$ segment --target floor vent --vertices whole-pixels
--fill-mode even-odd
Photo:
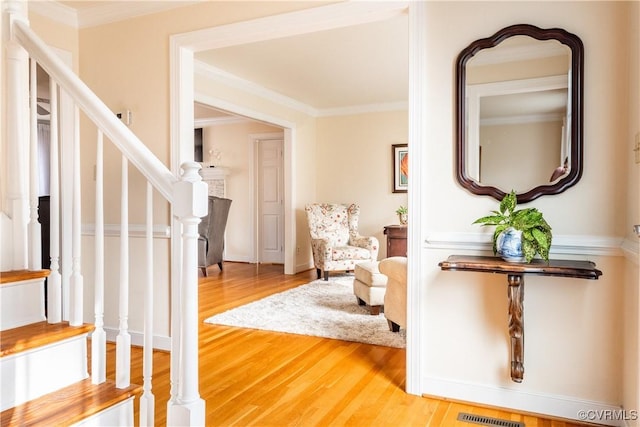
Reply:
[[[457,419],[459,421],[478,424],[485,426],[496,427],[525,427],[524,423],[515,421],[505,420],[483,416],[470,414],[466,413],[459,413]]]

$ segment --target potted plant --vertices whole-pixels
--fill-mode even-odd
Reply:
[[[404,225],[407,224],[408,218],[408,208],[403,206],[401,206],[396,210],[396,214],[398,214],[400,224]]]
[[[535,208],[529,208],[516,210],[517,202],[516,191],[512,191],[504,197],[499,206],[499,211],[492,211],[492,215],[479,218],[472,224],[479,224],[483,226],[496,226],[493,236],[493,254],[500,254],[505,260],[520,262],[524,260],[528,263],[538,254],[547,261],[552,240],[551,228],[544,218],[542,213]]]

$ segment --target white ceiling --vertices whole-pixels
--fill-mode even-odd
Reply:
[[[408,19],[406,15],[390,20],[231,47],[197,53],[196,59],[225,72],[306,105],[318,111],[353,107],[368,108],[379,108],[388,105],[406,105],[408,97]],[[109,13],[109,6],[122,11],[122,1],[61,1],[64,6],[77,10],[81,26],[83,26],[81,16],[91,16],[92,22],[96,22],[96,15],[102,13],[112,21],[113,17]],[[140,15],[140,7],[147,3],[150,11],[157,10],[157,4],[164,1],[137,2],[136,12]]]

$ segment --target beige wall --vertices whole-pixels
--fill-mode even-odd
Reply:
[[[254,121],[246,121],[242,123],[210,126],[203,128],[203,144],[205,156],[209,149],[213,148],[220,151],[222,156],[220,166],[230,169],[230,173],[226,180],[226,197],[233,200],[231,207],[226,230],[225,251],[225,260],[249,262],[255,262],[254,249],[255,236],[251,233],[253,229],[250,225],[256,221],[252,217],[255,195],[251,193],[254,162],[253,147],[253,141],[248,137],[253,134],[272,133],[281,133],[283,129]]]
[[[427,242],[435,232],[452,236],[460,234],[475,236],[484,234],[472,222],[498,206],[496,200],[470,194],[458,185],[453,175],[454,156],[453,71],[457,54],[472,41],[487,36],[508,25],[525,22],[545,28],[561,27],[578,35],[585,45],[584,173],[579,183],[560,195],[540,198],[527,205],[539,208],[552,226],[556,241],[588,242],[600,237],[609,242],[609,250],[602,254],[580,245],[561,254],[552,249],[552,257],[587,259],[595,261],[604,274],[599,281],[527,277],[525,304],[526,311],[525,381],[520,385],[510,381],[508,363],[506,277],[499,275],[441,272],[437,263],[455,251],[427,244],[423,249],[420,262],[424,267],[424,299],[418,308],[423,317],[421,340],[425,357],[421,362],[426,391],[442,391],[451,386],[459,398],[465,389],[478,400],[497,405],[496,393],[515,402],[532,402],[533,395],[550,398],[563,396],[572,401],[586,400],[615,405],[621,405],[623,373],[620,362],[624,349],[621,330],[626,321],[620,308],[625,296],[625,259],[615,244],[628,234],[629,220],[625,216],[627,202],[624,190],[627,186],[626,142],[629,134],[626,123],[629,41],[625,36],[631,2],[548,2],[543,9],[538,2],[433,2],[428,5],[428,94],[434,114],[429,116],[427,125],[430,135],[422,161],[426,176],[419,189],[428,203],[422,233]],[[451,31],[451,17],[455,17],[456,31]]]
[[[381,245],[379,259],[386,257],[386,238],[383,234],[383,226],[398,223],[398,217],[394,212],[400,205],[407,206],[407,193],[393,193],[392,144],[407,144],[408,132],[408,119],[407,110],[344,116],[319,118],[317,129],[317,195],[315,201],[320,202],[345,203],[358,203],[361,208],[359,231],[361,235],[377,237]]]
[[[631,224],[640,224],[640,167],[635,161],[634,142],[636,137],[640,139],[640,84],[637,77],[640,73],[640,1],[630,3],[628,16],[629,24],[629,31],[623,36],[629,43],[628,56],[628,97],[626,110],[628,123],[624,147],[626,160],[627,175],[626,198],[626,218],[624,222],[628,227],[624,230],[631,248],[635,247],[636,252],[631,254],[632,258],[626,265],[625,273],[624,306],[624,331],[623,398],[623,406],[629,409],[640,407],[640,305],[639,276],[637,254],[637,247],[638,237],[633,233]],[[636,425],[640,425],[640,421],[636,421]]]

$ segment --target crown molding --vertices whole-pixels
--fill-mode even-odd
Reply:
[[[96,6],[77,9],[65,5],[55,0],[28,1],[29,10],[37,14],[68,26],[78,29],[85,28],[111,23],[191,5],[205,0],[159,1],[126,1],[126,7],[123,7],[123,2],[105,2]]]
[[[54,0],[43,0],[41,1],[30,1],[27,3],[29,11],[57,22],[74,28],[79,28],[79,22],[77,10],[62,4]]]
[[[125,20],[151,14],[187,6],[201,2],[202,0],[182,1],[127,1],[125,8],[122,2],[111,2],[92,7],[80,9],[78,15],[79,28],[86,28]]]
[[[243,79],[216,67],[198,60],[194,60],[194,73],[223,84],[252,94],[268,100],[279,105],[293,109],[315,117],[318,115],[318,111],[314,108],[308,105],[259,85],[248,80]]]
[[[266,88],[248,80],[243,79],[216,67],[198,60],[194,60],[194,72],[199,75],[220,83],[246,92],[270,101],[274,103],[303,113],[313,117],[321,117],[338,116],[378,112],[405,110],[409,109],[406,101],[386,103],[358,105],[324,109],[318,109],[309,105]]]

